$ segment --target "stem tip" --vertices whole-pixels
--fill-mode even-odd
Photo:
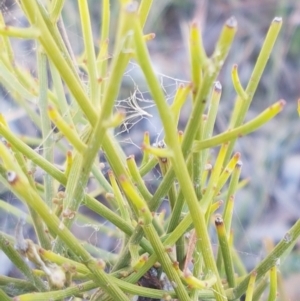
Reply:
[[[274,18],[273,21],[273,22],[280,23],[282,22],[282,17],[278,17],[278,16]]]
[[[222,90],[222,86],[220,82],[218,81],[216,81],[215,84],[214,88],[216,92],[220,93]]]
[[[223,220],[221,216],[217,216],[215,219],[215,225],[217,226],[221,226],[223,224]]]
[[[233,16],[231,17],[227,20],[226,25],[231,28],[233,28],[237,27],[237,21],[235,17]]]
[[[17,174],[13,171],[7,171],[6,175],[7,177],[7,181],[11,184],[13,184],[17,179]]]

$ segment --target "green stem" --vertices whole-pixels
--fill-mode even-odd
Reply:
[[[123,189],[127,196],[131,201],[134,208],[139,218],[139,222],[142,227],[145,234],[152,246],[168,278],[171,282],[180,300],[189,300],[187,293],[181,281],[178,273],[166,251],[161,240],[152,223],[153,218],[145,200],[141,198],[135,190],[133,185],[123,176],[120,180]]]
[[[149,159],[146,163],[141,165],[140,169],[140,173],[142,177],[151,171],[156,166],[158,162],[157,163],[157,158],[155,157],[153,157]],[[147,153],[148,154],[145,150],[144,153]]]
[[[54,300],[64,299],[77,294],[97,288],[96,284],[92,281],[86,281],[88,282],[81,283],[77,285],[67,288],[63,290],[53,291],[41,294],[42,293],[34,293],[18,296],[18,300],[23,301],[32,301],[51,300],[56,301]],[[157,299],[161,299],[167,296],[171,296],[169,297],[175,298],[176,294],[172,291],[166,291],[148,288],[139,286],[124,282],[124,281],[116,279],[115,281],[122,290],[129,294],[136,295],[149,298]],[[210,296],[210,294],[206,292],[206,295]],[[97,298],[93,298],[93,300],[98,300]]]
[[[143,227],[143,229],[147,238],[148,238],[152,245],[156,255],[163,268],[163,269],[175,290],[177,295],[177,298],[181,300],[186,300],[186,301],[190,300],[186,290],[183,285],[181,280],[170,259],[170,258],[167,253],[153,226],[151,224]]]
[[[67,182],[67,179],[64,174],[38,154],[31,148],[24,143],[19,139],[12,133],[6,127],[0,123],[0,134],[6,139],[17,149],[23,154],[39,166],[53,177],[63,185],[66,186]],[[110,210],[104,205],[88,195],[85,195],[85,205],[97,213],[104,218],[110,221],[124,232],[130,235],[134,232],[134,228],[125,221],[115,213]],[[147,252],[152,253],[151,248],[147,247],[143,243],[143,247]],[[122,173],[122,165],[119,165],[119,170],[120,168]],[[113,145],[111,147],[113,150]]]
[[[193,92],[192,90],[193,98],[194,103],[198,93],[202,83],[202,78],[203,66],[206,64],[207,60],[206,54],[203,48],[200,31],[196,23],[195,22],[191,24],[189,41],[190,51],[191,71],[193,86]],[[191,173],[195,192],[199,201],[202,196],[201,187],[201,183],[202,167],[204,163],[202,160],[201,152],[192,154],[192,173]],[[203,121],[202,124],[202,128],[198,128],[195,135],[195,139],[202,140],[203,128]],[[199,118],[201,121],[202,117],[200,114]]]
[[[270,287],[269,292],[268,301],[275,301],[277,296],[277,270],[276,265],[270,269]]]
[[[26,293],[35,291],[36,289],[31,283],[23,279],[18,279],[1,275],[0,276],[0,286],[3,290],[3,291],[9,295],[18,295]]]
[[[37,6],[45,23],[53,38],[55,42],[59,48],[63,57],[66,61],[67,63],[70,67],[75,77],[80,81],[79,72],[80,74],[77,64],[74,53],[73,52],[69,41],[67,36],[63,21],[61,17],[59,17],[56,24],[52,22],[52,21],[48,12],[45,8],[45,6],[39,1],[38,0],[37,5]]]
[[[6,301],[12,301],[12,300],[0,287],[0,296],[1,300]]]
[[[22,4],[31,22],[35,24],[39,24],[39,28],[43,31],[39,40],[46,50],[47,53],[69,87],[71,92],[86,115],[89,121],[93,126],[96,123],[97,115],[89,103],[89,101],[79,82],[78,75],[74,70],[72,62],[67,59],[67,66],[65,62],[65,57],[69,58],[68,52],[65,54],[64,46],[59,36],[57,38],[57,32],[53,28],[52,23],[48,20],[42,7],[37,7],[34,1],[31,7],[27,1],[23,1]],[[103,147],[106,153],[109,162],[115,174],[119,176],[122,174],[127,174],[123,160],[124,155],[123,153],[115,142],[114,138],[108,133],[101,133],[100,137],[104,136],[103,141]],[[143,12],[143,16],[147,16],[151,1],[142,1],[140,7]],[[112,82],[110,88],[113,93],[118,92]],[[125,55],[123,59],[125,65],[126,65],[130,57]],[[62,52],[64,56],[59,56]],[[63,49],[61,53],[59,49]],[[45,167],[45,162],[42,163]]]
[[[70,143],[79,153],[83,153],[86,149],[86,145],[82,142],[76,130],[77,129],[72,128],[70,124],[68,124],[55,108],[51,106],[46,107],[46,111],[49,115],[45,117],[49,119],[50,118],[51,120],[64,136]]]
[[[140,24],[142,29],[145,25],[150,10],[153,2],[153,0],[142,0],[140,4],[138,12]]]
[[[243,294],[244,294],[247,288],[250,278],[252,272],[255,271],[257,272],[256,280],[258,280],[270,270],[274,265],[278,263],[278,261],[286,252],[297,240],[300,235],[300,220],[298,220],[290,230],[286,233],[284,237],[268,255],[253,271],[249,273],[247,277],[234,289],[234,298],[239,298]]]
[[[235,127],[241,125],[243,121],[248,110],[259,82],[261,78],[263,72],[270,56],[276,40],[282,25],[282,18],[276,17],[272,22],[264,42],[252,73],[247,86],[245,92],[248,96],[246,100],[244,100],[238,97],[230,123],[230,128]]]
[[[229,129],[235,128],[241,125],[245,117],[253,98],[255,92],[259,83],[263,72],[265,68],[274,46],[276,40],[282,25],[282,18],[276,17],[272,22],[264,42],[252,73],[247,86],[245,90],[242,94],[243,99],[238,95],[235,105],[231,118],[229,126]],[[231,141],[228,149],[226,161],[228,160],[232,152],[235,142],[236,138],[232,141]],[[248,98],[244,99],[245,92]]]
[[[10,65],[13,65],[14,61],[14,54],[10,41],[9,37],[5,35],[2,35],[1,38],[1,42],[3,42],[3,45],[1,45],[1,50],[8,55],[7,56],[7,57],[10,63]],[[2,12],[0,12],[0,24],[1,26],[5,26],[6,25],[3,16]]]
[[[252,301],[257,301],[261,300],[262,295],[267,287],[268,285],[268,277],[264,277],[264,278],[260,280],[258,284],[257,284],[253,294]]]
[[[168,192],[168,199],[170,206],[172,212],[175,206],[177,197],[177,193],[175,183],[172,184]],[[159,158],[158,160],[162,176],[164,177],[168,170],[171,166],[170,160],[166,158]]]
[[[183,213],[183,209],[185,199],[184,198],[183,194],[182,189],[180,189],[175,203],[168,226],[167,231],[167,233],[171,233],[177,226],[179,223]],[[190,173],[191,167],[192,157],[191,155],[188,159],[186,164],[187,164]]]
[[[234,273],[233,262],[226,232],[225,226],[222,218],[218,216],[215,220],[215,224],[216,226],[219,243],[223,258],[227,280],[230,288],[235,287],[235,278]]]
[[[93,274],[93,280],[116,300],[128,300],[127,296],[124,294],[114,282],[113,278],[109,277],[98,262],[94,259],[91,256],[84,248],[73,234],[65,227],[52,210],[51,211],[39,196],[34,189],[31,188],[25,175],[17,167],[10,154],[4,145],[0,143],[1,154],[2,158],[6,165],[7,169],[7,179],[13,192],[22,200],[35,210],[41,217],[50,230],[54,233],[74,252]]]
[[[29,211],[32,219],[34,228],[41,246],[47,249],[51,249],[51,242],[42,219],[41,218],[33,209],[29,207]],[[22,170],[25,175],[27,175],[27,178],[32,188],[36,190],[35,181],[34,183],[33,175],[28,171],[25,158],[24,158],[23,154],[18,151],[15,151],[15,157]]]
[[[190,58],[191,72],[193,84],[193,96],[197,95],[199,88],[200,86],[201,88],[202,70],[203,66],[206,64],[207,58],[203,45],[200,31],[196,22],[192,22],[190,29],[189,42]]]
[[[247,289],[246,294],[246,296],[245,301],[252,301],[252,297],[254,292],[254,288],[257,274],[256,271],[255,271],[251,273]]]
[[[126,203],[117,183],[115,177],[112,172],[113,171],[109,171],[108,174],[112,187],[113,197],[116,202],[114,205],[115,208],[120,211],[120,214],[123,219],[127,222],[130,223],[131,221],[130,215],[131,211],[129,207],[127,201]]]
[[[51,73],[51,77],[53,82],[53,87],[56,95],[59,100],[57,104],[60,112],[63,116],[65,120],[71,127],[75,127],[73,120],[70,115],[70,108],[67,102],[66,97],[66,96],[61,78],[56,68],[51,61],[49,63]]]
[[[225,202],[223,214],[226,231],[228,238],[229,236],[231,227],[231,223],[233,214],[233,209],[234,205],[233,204],[234,200],[234,196],[238,188],[238,184],[240,176],[242,164],[243,163],[239,162],[236,165],[231,177]]]
[[[19,139],[8,129],[0,123],[0,134],[8,141],[19,151],[48,173],[55,179],[65,186],[67,183],[67,179],[64,174],[60,171],[54,166],[39,155],[31,148],[24,143]],[[132,227],[130,231],[130,226],[121,218],[105,206],[89,196],[85,194],[85,203],[87,207],[93,208],[102,216],[110,221],[118,227],[123,231],[129,234],[132,233],[133,229]],[[122,164],[118,168],[122,170]]]
[[[234,18],[230,18],[226,23],[222,31],[217,44],[214,52],[210,60],[206,62],[204,73],[203,82],[200,89],[199,89],[194,101],[194,107],[188,122],[185,133],[183,143],[183,153],[187,152],[191,146],[198,128],[199,128],[202,118],[201,118],[204,111],[211,88],[225,60],[228,53],[237,29],[237,23]]]
[[[48,173],[54,178],[61,183],[61,184],[66,185],[67,180],[63,172],[62,172],[54,166],[48,161],[44,158],[36,153],[32,148],[27,145],[18,138],[6,127],[2,124],[0,122],[0,134],[8,141],[12,144],[14,148],[15,148],[33,162],[39,166],[46,172]]]
[[[78,0],[79,11],[81,20],[82,31],[83,35],[85,57],[87,61],[87,67],[89,79],[89,93],[92,104],[98,106],[99,102],[100,94],[96,64],[96,58],[93,39],[89,12],[88,5],[88,1]]]
[[[194,263],[193,272],[193,276],[197,278],[200,278],[203,271],[203,258],[201,252],[201,242],[199,241],[196,242],[196,247],[194,251],[193,259]],[[198,301],[199,299],[199,292],[201,292],[197,289],[193,289],[190,295],[191,299],[191,301]]]
[[[99,45],[100,50],[98,54],[97,61],[98,66],[97,66],[99,77],[100,82],[101,80],[100,87],[100,93],[99,91],[100,98],[99,102],[100,101],[102,100],[103,92],[105,89],[105,85],[106,81],[104,80],[107,74],[108,60],[108,48],[109,36],[110,14],[110,0],[103,0],[102,2],[101,31],[101,39]]]
[[[222,87],[220,83],[221,82],[216,82],[214,86],[212,91],[209,109],[207,114],[207,118],[203,131],[203,140],[211,138],[215,124],[217,116],[218,109],[222,91]],[[204,149],[206,150],[202,150],[201,155],[202,153],[202,160],[203,164],[206,164],[208,159],[209,153],[209,149]]]
[[[255,118],[241,126],[235,128],[227,131],[221,134],[217,135],[212,138],[200,141],[195,141],[193,147],[193,151],[197,152],[203,149],[208,148],[214,147],[222,143],[230,141],[231,142],[238,137],[248,134],[252,132],[266,123],[271,119],[275,117],[283,108],[285,104],[285,100],[280,100],[274,104],[269,107]],[[228,150],[227,153],[228,155]]]
[[[3,25],[5,26],[0,26],[0,34],[3,35],[8,35],[6,36],[12,37],[24,39],[33,39],[37,38],[40,34],[39,30],[38,29],[34,27],[26,28],[20,28],[9,26]]]
[[[39,86],[39,104],[41,120],[42,130],[43,144],[43,156],[48,162],[53,163],[53,135],[51,127],[51,123],[48,117],[47,112],[48,100],[47,95],[48,87],[47,64],[47,58],[41,49],[38,53],[38,64]],[[52,201],[54,194],[54,185],[52,176],[45,172],[44,177],[45,197],[45,201],[49,208],[52,208]]]
[[[141,230],[141,226],[139,225],[138,224],[133,235],[131,235],[130,238],[124,246],[122,250],[119,255],[119,257],[116,263],[113,267],[111,271],[112,272],[114,272],[120,269],[129,265],[131,261],[131,256],[130,249],[131,245],[135,245],[140,244],[141,241],[144,235],[143,231],[139,231]]]
[[[0,72],[2,76],[1,80],[8,89],[12,91],[21,94],[23,99],[24,98],[28,100],[31,100],[36,96],[33,94],[27,89],[22,85],[16,76],[9,68],[7,64],[9,62],[5,62],[4,58],[1,58],[0,67]]]
[[[50,14],[50,18],[53,23],[56,23],[60,16],[64,5],[65,0],[53,0],[51,3]]]
[[[91,104],[83,88],[81,83],[76,75],[73,71],[63,55],[60,50],[55,41],[53,36],[49,30],[46,22],[43,17],[37,2],[21,1],[23,7],[31,23],[36,25],[40,29],[41,33],[39,37],[39,41],[42,45],[47,53],[48,57],[54,64],[58,70],[61,76],[66,83],[72,94],[81,108],[88,118],[91,116],[96,116],[94,109]]]
[[[173,117],[171,114],[156,76],[153,70],[143,37],[142,31],[139,22],[135,22],[135,28],[134,37],[136,45],[136,55],[147,81],[152,95],[155,101],[164,127],[167,145],[172,149],[174,155],[171,159],[173,167],[184,195],[191,214],[198,238],[202,241],[202,251],[207,270],[214,274],[217,278],[217,282],[213,287],[215,291],[215,297],[217,301],[226,300],[225,294],[219,276],[215,263],[208,233],[206,229],[206,225],[204,213],[199,206],[197,198],[191,182],[189,174],[181,149],[178,139],[176,127]]]
[[[203,83],[200,90],[195,99],[194,106],[190,117],[187,124],[182,145],[182,151],[185,158],[187,157],[190,149],[194,140],[195,135],[196,131],[199,127],[199,116],[202,116],[210,89],[218,74],[225,60],[229,50],[235,34],[237,24],[235,18],[230,18],[226,23],[220,36],[219,41],[216,48],[214,57],[213,62],[214,64],[205,66],[205,74],[203,79]],[[160,199],[164,197],[172,184],[175,178],[175,174],[173,169],[171,167],[161,182],[155,193],[151,202],[151,210],[155,210],[160,203]],[[211,69],[215,71],[212,73],[207,71]]]
[[[248,96],[241,84],[240,81],[238,74],[238,66],[235,64],[232,69],[232,81],[236,92],[238,96],[242,101],[246,101],[248,97]]]
[[[72,180],[72,186],[67,185],[66,190],[68,191],[67,196],[65,211],[70,212],[76,212],[83,199],[85,187],[89,178],[90,171],[94,162],[95,158],[104,139],[106,131],[105,122],[111,116],[113,107],[117,96],[122,77],[128,62],[128,56],[127,49],[130,45],[130,20],[131,16],[130,7],[124,7],[122,10],[122,15],[119,30],[119,42],[116,46],[115,55],[112,64],[111,74],[104,95],[100,115],[95,125],[92,133],[87,144],[87,150],[73,164],[71,171],[74,177]],[[75,219],[65,218],[63,224],[69,229]],[[56,242],[56,250],[61,250],[62,246],[62,241],[58,239]]]
[[[152,196],[145,184],[144,181],[141,176],[137,167],[134,156],[129,156],[127,159],[127,165],[130,173],[137,186],[137,187],[144,199],[148,202],[151,200]]]
[[[14,265],[16,267],[21,271],[31,284],[35,286],[38,291],[46,291],[47,287],[43,281],[33,273],[32,269],[24,262],[22,257],[21,256],[15,249],[12,245],[4,236],[0,231],[0,247],[2,250],[12,262]]]

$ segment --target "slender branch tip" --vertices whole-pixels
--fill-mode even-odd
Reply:
[[[233,16],[229,18],[226,22],[226,26],[231,27],[229,28],[233,28],[237,27],[237,21],[235,17]]]

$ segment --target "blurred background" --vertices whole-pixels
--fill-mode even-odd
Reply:
[[[189,70],[188,35],[190,23],[194,20],[198,23],[203,35],[203,41],[208,54],[212,53],[222,27],[229,17],[235,16],[238,23],[238,30],[228,58],[218,79],[223,86],[223,90],[215,133],[226,130],[235,99],[235,94],[231,80],[231,69],[233,64],[238,64],[241,83],[246,86],[270,24],[275,16],[282,16],[283,25],[277,41],[252,103],[246,119],[251,119],[272,103],[282,98],[287,101],[287,105],[282,113],[269,123],[255,133],[241,139],[237,145],[236,150],[241,152],[243,165],[242,174],[243,178],[250,178],[250,183],[237,194],[233,226],[235,230],[237,249],[251,269],[265,254],[264,243],[269,239],[276,244],[300,216],[300,122],[297,111],[297,101],[300,96],[300,1],[290,0],[226,0],[167,0],[155,1],[145,29],[145,33],[155,32],[156,38],[148,44],[152,60],[166,96],[171,101],[179,84],[189,82],[190,78]],[[116,133],[127,155],[134,154],[139,158],[142,132],[150,131],[152,143],[162,139],[161,126],[156,116],[156,111],[138,67],[132,62],[127,70],[117,104],[129,112],[129,119]],[[37,131],[32,123],[10,98],[6,90],[1,90],[1,109],[8,117],[13,130],[21,134],[36,135]],[[291,300],[297,300],[300,292],[300,256],[299,245],[279,269],[286,278],[286,291]],[[82,50],[82,36],[77,11],[77,1],[67,0],[63,13],[66,30],[75,53],[79,58]],[[18,50],[17,61],[35,73],[35,43],[26,41],[12,41]],[[0,7],[8,24],[25,26],[26,22],[14,1],[0,0]],[[100,31],[101,1],[89,0],[91,17],[96,41]],[[118,8],[117,1],[112,1],[112,12],[111,43],[118,19]],[[184,129],[191,103],[187,102],[180,120],[180,129]],[[148,177],[149,184],[154,186],[160,179],[159,172]],[[3,190],[2,197],[13,203],[18,201],[12,195]],[[1,230],[6,230],[10,217],[1,218]]]

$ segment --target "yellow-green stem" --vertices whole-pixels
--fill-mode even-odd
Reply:
[[[252,301],[252,297],[254,292],[256,276],[257,276],[257,275],[255,271],[251,273],[249,282],[246,293],[246,297],[245,301]]]
[[[295,241],[299,238],[300,234],[300,218],[293,226],[285,235],[283,238],[276,246],[261,263],[259,263],[255,270],[257,274],[256,280],[258,280],[271,269],[274,265],[278,263],[279,258],[283,256],[290,247],[294,245]],[[246,291],[250,278],[251,272],[242,282],[237,285],[233,292],[236,298],[240,297]]]
[[[89,79],[89,93],[92,104],[96,107],[98,106],[100,97],[100,87],[98,81],[98,74],[96,66],[96,58],[93,39],[91,24],[88,5],[88,1],[78,0],[79,11],[81,20],[82,31],[83,35],[84,47],[85,47],[84,52],[85,57]]]
[[[229,126],[229,129],[235,128],[241,125],[244,120],[246,114],[248,110],[261,77],[273,49],[276,40],[282,25],[282,18],[278,17],[275,17],[270,27],[264,42],[252,73],[247,86],[244,92],[246,92],[241,94],[242,98],[238,95],[235,105],[231,118]],[[230,142],[227,154],[226,161],[228,160],[230,156],[233,149],[236,138]],[[246,93],[247,99],[243,99]]]
[[[2,159],[5,163],[7,170],[7,179],[13,192],[22,200],[35,210],[41,217],[49,229],[49,230],[58,235],[64,242],[81,260],[89,269],[93,275],[94,279],[99,285],[101,287],[117,300],[129,300],[126,296],[115,284],[112,278],[109,277],[99,265],[97,261],[91,257],[91,256],[83,247],[77,239],[61,222],[54,214],[54,212],[47,206],[34,189],[31,188],[26,177],[15,163],[9,152],[3,144],[0,144],[1,154]]]
[[[54,0],[51,2],[50,13],[50,18],[53,23],[56,23],[60,16],[64,5],[65,0]]]
[[[213,287],[215,291],[215,297],[217,301],[226,300],[226,297],[216,267],[208,234],[206,230],[206,224],[204,216],[204,213],[198,205],[198,201],[193,188],[185,161],[181,150],[181,146],[178,141],[176,126],[172,115],[171,114],[156,76],[153,70],[143,37],[142,31],[139,22],[134,19],[134,36],[136,48],[136,55],[147,81],[152,95],[155,101],[164,127],[167,144],[173,152],[173,157],[171,157],[171,162],[188,205],[191,214],[198,238],[202,243],[202,252],[207,270],[217,277],[217,282]]]
[[[271,268],[269,274],[270,272],[270,286],[268,298],[268,301],[275,301],[277,296],[277,269],[276,264],[275,266]]]
[[[1,288],[0,291],[0,296],[1,300],[6,301],[11,301],[11,299]]]
[[[250,133],[269,121],[271,119],[275,117],[283,108],[285,104],[285,100],[280,100],[266,109],[254,119],[238,127],[236,127],[221,134],[217,135],[212,138],[200,141],[195,141],[193,147],[193,151],[197,152],[203,149],[207,148],[214,147],[222,143],[230,141],[230,144],[236,138]],[[228,155],[228,150],[227,153]]]
[[[29,282],[35,286],[38,291],[45,291],[47,290],[47,286],[45,284],[39,277],[35,276],[31,268],[24,261],[22,257],[16,250],[12,244],[0,233],[0,248],[8,257],[12,262],[22,273],[28,280]]]
[[[47,95],[48,87],[47,64],[47,59],[46,55],[43,51],[43,49],[39,49],[38,54],[38,64],[39,86],[39,103],[41,119],[43,143],[43,156],[48,162],[53,163],[54,154],[53,153],[54,141],[53,136],[53,132],[51,128],[51,123],[48,117],[47,112],[48,100]],[[52,201],[54,194],[54,185],[52,176],[45,172],[44,177],[45,197],[45,201],[49,208],[52,208]]]
[[[221,250],[223,258],[223,261],[225,268],[226,275],[229,287],[233,288],[234,286],[235,288],[235,278],[233,264],[230,247],[229,246],[228,239],[225,228],[223,220],[220,216],[215,219],[215,226],[216,226],[219,243]]]

